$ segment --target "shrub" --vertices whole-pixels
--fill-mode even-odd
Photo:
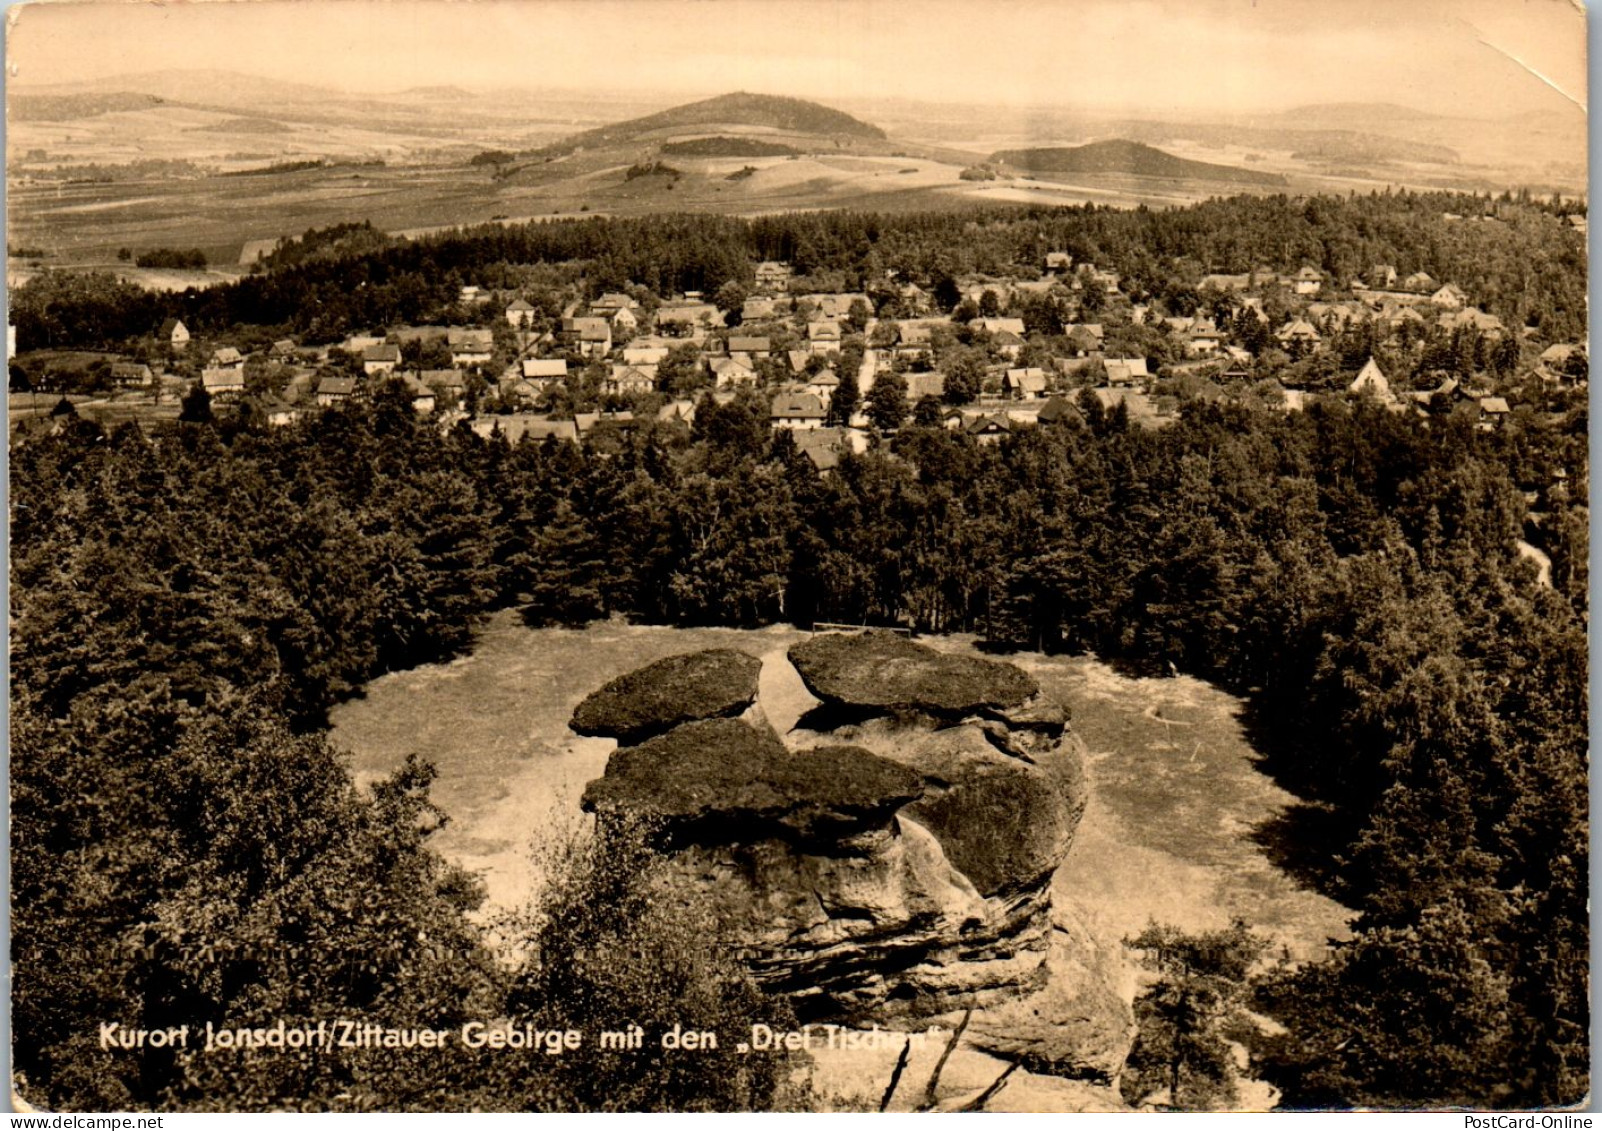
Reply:
[[[797,1064],[792,1054],[742,1054],[735,1049],[755,1022],[790,1030],[796,1022],[786,1000],[765,996],[733,956],[727,935],[701,898],[672,883],[664,860],[648,847],[653,829],[643,821],[608,819],[603,834],[570,837],[547,865],[546,887],[519,931],[527,946],[508,1001],[513,1023],[582,1031],[582,1048],[540,1060],[537,1073],[529,1073],[527,1061],[515,1076],[495,1082],[496,1102],[518,1110],[708,1111],[794,1108],[803,1098],[788,1081]],[[717,1048],[695,1051],[663,1049],[660,1036],[674,1026],[716,1034]],[[640,1049],[601,1050],[599,1034],[624,1029],[632,1023],[645,1031]]]

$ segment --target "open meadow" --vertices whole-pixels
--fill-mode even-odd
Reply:
[[[1279,870],[1258,840],[1281,822],[1296,800],[1263,774],[1239,720],[1241,701],[1196,679],[1129,679],[1092,658],[1015,654],[1004,657],[1029,671],[1071,711],[1072,725],[1088,745],[1091,799],[1066,863],[1056,874],[1055,897],[1080,906],[1105,945],[1139,932],[1151,918],[1193,930],[1217,930],[1239,915],[1298,958],[1320,957],[1329,937],[1344,937],[1348,910]],[[610,679],[667,656],[709,648],[736,648],[763,659],[762,708],[781,735],[815,702],[800,684],[783,652],[809,634],[785,626],[758,630],[664,628],[603,622],[582,630],[527,628],[510,610],[494,615],[464,658],[381,677],[333,713],[332,742],[351,753],[356,778],[367,783],[396,769],[412,751],[434,762],[440,773],[432,794],[453,818],[436,840],[444,855],[485,876],[492,912],[517,909],[538,883],[537,863],[557,841],[588,825],[577,805],[586,783],[603,772],[613,741],[576,736],[566,724],[579,700]],[[970,640],[923,638],[940,650],[973,653]]]

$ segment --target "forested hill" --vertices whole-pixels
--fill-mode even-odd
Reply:
[[[15,121],[63,121],[91,117],[114,112],[147,110],[161,105],[164,99],[150,94],[128,92],[13,95],[9,105],[9,114]]]
[[[883,130],[837,110],[811,101],[787,97],[737,92],[679,106],[647,116],[593,129],[538,151],[542,155],[564,154],[578,149],[626,143],[658,131],[707,125],[741,125],[823,136],[883,140],[886,136]]]
[[[1139,142],[1124,140],[1108,140],[1077,147],[1038,148],[998,151],[991,156],[991,161],[1034,172],[1053,173],[1118,173],[1157,177],[1223,181],[1246,184],[1281,185],[1287,183],[1282,175],[1184,159]]]
[[[593,286],[614,291],[634,281],[660,294],[715,291],[726,282],[748,279],[754,261],[789,260],[799,275],[827,275],[843,290],[863,289],[886,270],[929,289],[968,272],[1036,275],[1041,248],[1058,249],[1121,274],[1127,295],[1193,307],[1203,271],[1246,272],[1262,266],[1289,272],[1310,263],[1339,279],[1353,279],[1377,262],[1454,281],[1509,326],[1536,326],[1540,343],[1575,341],[1586,331],[1585,244],[1561,221],[1561,208],[1532,202],[1506,204],[1506,223],[1454,224],[1446,214],[1480,215],[1491,198],[1455,193],[1384,193],[1362,197],[1235,197],[1166,211],[1129,211],[1091,206],[1055,209],[1015,207],[904,215],[846,212],[799,213],[755,218],[667,215],[652,218],[568,220],[464,229],[414,240],[392,239],[361,225],[344,226],[336,243],[308,256],[274,254],[284,265],[231,284],[180,293],[148,292],[109,276],[42,272],[13,293],[11,310],[20,349],[100,347],[148,335],[167,317],[179,317],[193,333],[223,332],[240,324],[281,327],[313,344],[331,342],[368,327],[429,320],[452,302],[461,283],[510,277],[527,266],[586,265]]]

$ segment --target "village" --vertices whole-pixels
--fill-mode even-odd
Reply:
[[[1108,412],[1144,428],[1164,428],[1190,403],[1211,401],[1295,413],[1322,398],[1366,399],[1397,413],[1462,416],[1491,431],[1534,394],[1587,384],[1584,344],[1541,341],[1537,327],[1509,328],[1454,283],[1377,264],[1359,278],[1336,279],[1315,268],[1204,274],[1183,298],[1134,300],[1117,273],[1049,251],[1032,277],[969,275],[928,287],[886,276],[860,291],[822,290],[781,261],[751,264],[748,278],[723,284],[718,293],[659,296],[638,284],[590,295],[460,286],[449,325],[377,327],[332,345],[194,338],[180,319],[167,319],[135,353],[95,359],[107,395],[13,399],[13,438],[45,428],[69,409],[103,423],[175,419],[200,389],[209,411],[259,412],[269,426],[285,426],[335,406],[366,400],[386,381],[400,381],[417,413],[449,428],[465,421],[477,434],[584,443],[596,427],[631,428],[650,420],[693,424],[698,403],[758,396],[773,429],[791,432],[797,447],[823,472],[909,421],[964,433],[989,445],[1017,430]],[[1381,358],[1419,357],[1413,381],[1399,380]]]

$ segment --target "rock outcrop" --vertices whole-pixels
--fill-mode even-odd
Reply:
[[[690,722],[736,716],[745,711],[756,700],[761,662],[748,654],[730,649],[712,649],[664,659],[615,679],[585,698],[576,709],[569,727],[580,735],[614,738],[624,745],[636,744]]]
[[[855,636],[832,634],[816,636],[789,649],[789,657],[811,693],[825,703],[867,716],[897,711],[920,711],[942,717],[967,715],[984,709],[1004,710],[1021,706],[1040,692],[1034,679],[1014,665],[972,657],[949,656],[891,633],[869,633]]]
[[[1056,908],[1053,938],[1048,955],[1045,985],[1033,993],[975,1015],[965,1035],[970,1045],[1040,1074],[1115,1085],[1136,1035],[1134,1015],[1119,989],[1121,957],[1098,943],[1075,916]]]
[[[590,811],[641,815],[658,823],[664,840],[674,845],[739,843],[776,836],[804,846],[831,845],[845,838],[888,828],[898,810],[924,793],[920,774],[856,747],[829,746],[796,757],[771,730],[759,729],[735,718],[688,723],[636,747],[620,749],[609,759],[604,776],[589,783],[582,803]]]
[[[1061,707],[1043,697],[1034,679],[1013,664],[944,653],[892,635],[817,636],[788,652],[801,678],[823,704],[781,739],[762,720],[759,704],[745,719],[717,718],[676,725],[619,749],[585,794],[585,807],[599,815],[645,815],[660,827],[665,885],[695,887],[728,922],[740,923],[742,957],[761,985],[790,996],[803,1020],[908,1020],[965,1008],[1022,1010],[1006,1024],[972,1029],[989,1048],[1055,1074],[1101,1081],[1115,1077],[1127,1048],[1128,1008],[1086,972],[1093,964],[1052,925],[1051,884],[1086,804],[1080,746]],[[638,735],[671,718],[654,673],[722,670],[701,654],[660,662],[614,682],[582,704],[573,729]],[[700,697],[732,714],[741,695]],[[625,702],[629,687],[648,691],[638,706]]]

